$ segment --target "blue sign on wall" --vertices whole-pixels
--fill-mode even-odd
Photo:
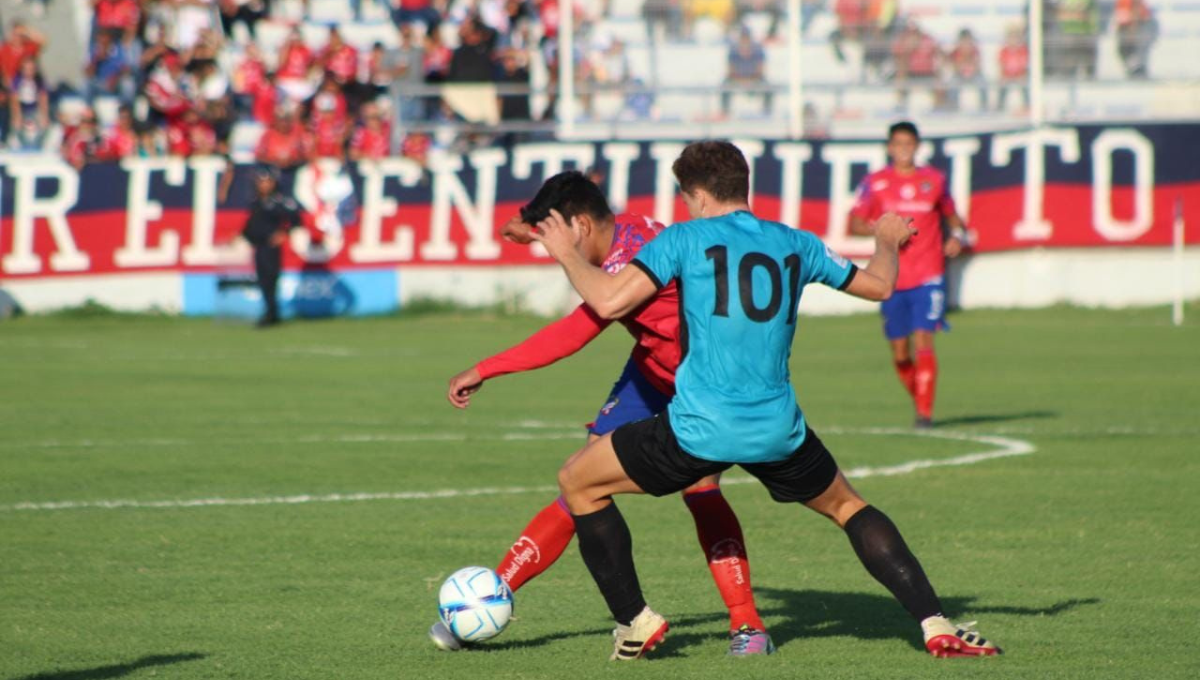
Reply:
[[[341,271],[322,268],[283,272],[278,285],[280,311],[284,318],[312,318],[336,316],[360,316],[388,313],[398,308],[398,277],[395,268]],[[252,271],[232,273],[188,273],[183,276],[183,313],[192,316],[215,316],[239,318],[255,318],[263,314],[263,302]]]

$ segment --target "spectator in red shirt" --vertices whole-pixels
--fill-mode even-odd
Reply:
[[[106,161],[118,161],[123,158],[136,155],[138,148],[138,141],[132,109],[129,105],[123,105],[119,108],[117,119],[113,126],[103,134],[96,155],[97,160]]]
[[[432,140],[429,135],[422,133],[414,133],[406,136],[403,141],[401,147],[401,154],[405,157],[415,161],[423,167],[427,165],[428,154],[432,146]]]
[[[345,115],[340,115],[334,110],[314,107],[311,117],[311,124],[312,154],[314,158],[328,158],[343,159],[345,154],[345,146],[348,133]]]
[[[36,61],[46,41],[42,34],[27,26],[21,20],[14,20],[11,27],[9,38],[0,47],[0,74],[3,78],[4,84],[11,89],[22,63],[27,59],[32,59]]]
[[[345,42],[336,26],[331,26],[329,30],[328,42],[317,58],[317,63],[327,74],[331,74],[336,82],[344,88],[354,83],[356,79],[358,67],[358,54],[356,49]]]
[[[940,77],[941,62],[943,55],[935,39],[922,31],[915,21],[910,20],[901,34],[897,36],[892,48],[896,69],[895,80],[897,84],[898,106],[899,110],[907,110],[910,85],[914,83],[928,86],[932,89],[935,109],[945,108],[945,94]]]
[[[163,56],[145,84],[143,90],[156,121],[165,121],[169,124],[182,116],[184,112],[191,108],[192,103],[183,90],[181,84],[184,77],[184,71],[179,56],[171,51]]]
[[[195,109],[189,109],[179,118],[167,124],[167,154],[185,157],[213,155],[216,151],[217,137],[211,125],[199,115]]]
[[[64,160],[78,171],[88,163],[97,159],[98,141],[95,114],[88,108],[81,115],[78,125],[66,132],[62,144],[62,153]]]
[[[210,156],[219,153],[219,138],[212,124],[194,111],[185,117],[190,151],[189,155],[200,156]]]
[[[311,140],[305,131],[296,121],[295,114],[286,107],[281,107],[275,114],[273,123],[261,136],[255,152],[256,159],[260,164],[272,167],[288,175],[292,175],[297,168],[305,163],[310,156]],[[290,182],[287,183],[290,191]]]
[[[264,125],[270,125],[274,118],[275,112],[280,105],[280,98],[274,74],[268,73],[258,84],[252,94],[251,113],[254,120]]]
[[[302,35],[298,28],[292,30],[280,53],[276,74],[278,86],[291,100],[299,102],[309,98],[314,90],[310,76],[315,60],[311,49],[304,43]]]
[[[981,56],[977,41],[970,29],[964,27],[960,32],[955,46],[948,56],[952,69],[953,84],[948,99],[949,108],[958,109],[960,92],[968,85],[974,85],[978,90],[981,110],[988,110],[988,91],[987,82],[982,73],[981,66]]]
[[[259,89],[267,79],[267,69],[261,53],[256,43],[249,43],[244,51],[243,58],[233,69],[230,84],[237,110],[242,113],[254,113],[254,103]]]
[[[1021,27],[1010,27],[1007,32],[1005,43],[999,53],[1000,83],[998,95],[997,110],[1004,111],[1008,92],[1010,88],[1016,88],[1021,92],[1024,110],[1029,107],[1028,69],[1029,61],[1029,50],[1026,41],[1024,31]]]
[[[373,103],[367,103],[362,110],[362,122],[356,129],[350,142],[349,155],[350,159],[355,161],[370,160],[377,161],[390,155],[391,125],[384,117],[378,105]]]
[[[93,40],[100,31],[106,30],[119,34],[119,42],[128,44],[137,36],[137,32],[141,19],[141,9],[137,0],[92,0],[93,13]]]

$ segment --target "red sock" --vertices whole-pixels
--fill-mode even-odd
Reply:
[[[547,570],[563,553],[574,536],[574,521],[560,497],[540,511],[529,523],[495,570],[514,592],[521,588],[525,583]]]
[[[906,359],[907,360],[894,362],[894,366],[897,374],[902,384],[911,396],[915,396],[915,366],[912,360]]]
[[[750,579],[750,566],[747,558],[742,531],[737,518],[718,487],[714,485],[685,492],[684,499],[695,520],[698,538],[708,560],[709,567],[722,598],[730,612],[730,629],[735,630],[743,624],[747,624],[761,631],[765,631],[765,627],[756,609]]]
[[[916,355],[915,385],[914,396],[918,416],[931,419],[934,403],[937,374],[937,363],[935,354],[932,349],[918,351]]]

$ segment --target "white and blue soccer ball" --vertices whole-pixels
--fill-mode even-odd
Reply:
[[[441,620],[455,637],[464,642],[476,642],[493,638],[502,632],[511,619],[513,608],[513,593],[505,581],[490,568],[473,566],[460,569],[450,576],[441,587],[439,595],[439,615]]]

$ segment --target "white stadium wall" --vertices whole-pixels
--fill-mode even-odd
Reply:
[[[1037,250],[985,254],[966,257],[951,265],[948,278],[951,306],[964,309],[1041,307],[1062,304],[1113,308],[1169,304],[1180,291],[1185,299],[1200,299],[1200,246],[1185,249],[1181,278],[1175,256],[1167,249],[1127,248],[1099,251],[1095,249]],[[538,265],[514,267],[394,267],[397,309],[414,301],[443,300],[469,306],[494,307],[553,316],[567,311],[580,302],[556,265]],[[0,288],[14,297],[25,311],[39,313],[79,305],[91,300],[117,310],[180,312],[184,310],[184,275],[177,273],[117,274],[42,280],[11,280],[0,283]],[[804,313],[816,315],[870,312],[877,306],[817,285],[805,289],[800,307]]]

